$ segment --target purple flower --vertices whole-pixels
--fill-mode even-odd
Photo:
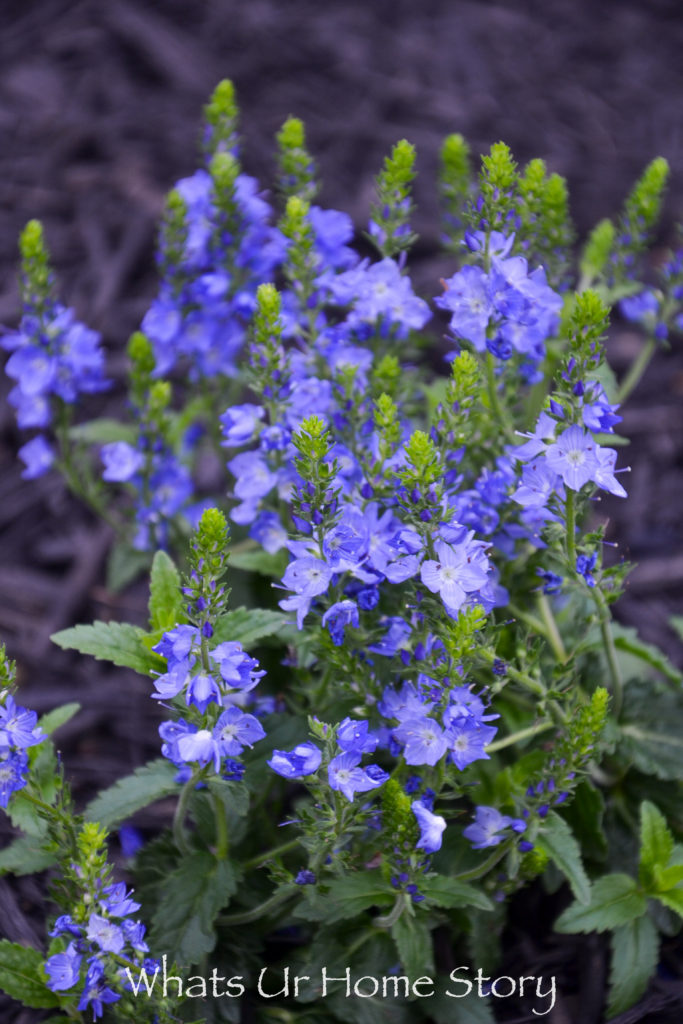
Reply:
[[[561,475],[566,486],[575,491],[580,490],[594,475],[599,466],[596,454],[597,445],[592,436],[580,427],[575,425],[566,429],[546,451],[546,459],[550,469]]]
[[[220,703],[222,695],[218,686],[212,676],[204,672],[200,672],[192,677],[186,691],[186,703],[189,707],[192,703],[203,715],[209,703],[213,702]]]
[[[354,720],[347,717],[337,726],[336,737],[338,745],[343,751],[363,753],[369,753],[374,752],[378,744],[377,736],[369,732],[369,723],[365,720]]]
[[[321,560],[311,556],[294,559],[288,566],[282,581],[285,588],[294,591],[296,595],[306,598],[312,598],[326,591],[332,577],[332,570]]]
[[[322,624],[328,628],[333,643],[339,647],[343,644],[346,626],[358,628],[359,624],[358,608],[355,602],[349,599],[345,599],[332,605],[324,614],[322,618]]]
[[[258,423],[265,416],[265,411],[262,407],[249,403],[230,407],[220,418],[224,439],[223,446],[227,447],[245,444],[252,440]]]
[[[6,808],[13,793],[23,788],[27,783],[28,757],[24,752],[12,753],[6,759],[0,760],[0,807]]]
[[[103,1014],[103,1005],[118,1001],[121,997],[107,986],[104,976],[104,968],[98,960],[93,957],[89,964],[84,988],[77,1009],[85,1010],[91,1003],[94,1021]]]
[[[217,749],[221,756],[233,757],[240,754],[245,746],[252,747],[254,743],[266,736],[265,731],[254,715],[242,712],[239,708],[233,706],[224,711],[219,718],[213,730],[213,735]]]
[[[241,643],[233,641],[227,641],[216,646],[210,654],[210,658],[218,666],[222,679],[229,687],[247,692],[254,688],[265,673],[257,671],[259,662],[243,651]]]
[[[273,771],[286,778],[298,778],[315,773],[321,764],[322,754],[318,747],[311,742],[307,741],[296,746],[293,751],[288,752],[275,749],[271,757],[267,762]]]
[[[506,828],[512,826],[515,831],[522,831],[526,826],[523,821],[501,814],[497,809],[486,806],[478,806],[475,811],[475,822],[463,830],[463,835],[472,842],[472,849],[481,849],[500,844],[506,837],[500,834]]]
[[[411,807],[420,828],[420,838],[415,847],[424,849],[426,853],[433,853],[440,849],[442,844],[442,834],[446,827],[445,818],[435,814],[424,805],[420,799],[412,802]]]
[[[45,474],[53,464],[55,457],[54,451],[43,435],[38,435],[18,449],[19,458],[25,463],[25,468],[21,475],[25,479],[35,479]]]
[[[393,732],[393,738],[404,746],[404,755],[406,763],[410,765],[416,765],[427,764],[433,766],[438,762],[448,748],[448,740],[441,727],[433,719],[424,718],[407,718]]]
[[[465,266],[445,282],[445,293],[434,300],[437,305],[452,312],[450,327],[456,336],[469,340],[479,352],[486,348],[486,333],[489,320],[493,313],[489,281],[483,270],[473,266]]]
[[[88,923],[86,935],[89,940],[97,944],[102,951],[119,954],[124,949],[125,941],[121,928],[109,920],[95,913],[91,913]]]
[[[47,987],[53,991],[65,991],[74,987],[79,981],[82,956],[77,953],[75,943],[71,942],[65,951],[52,956],[45,962],[45,971],[48,976]]]
[[[145,460],[143,454],[124,441],[110,443],[103,446],[99,452],[105,467],[102,476],[105,481],[112,482],[127,482],[143,467]]]
[[[453,545],[448,544],[444,541],[436,541],[435,550],[438,560],[428,560],[423,563],[421,570],[421,580],[432,593],[439,593],[446,608],[455,613],[464,603],[469,593],[476,592],[487,583],[490,565],[486,556],[483,542],[473,540],[473,533],[470,532],[462,543]]]
[[[451,724],[447,731],[451,758],[458,768],[462,770],[475,760],[490,758],[485,750],[485,746],[492,741],[497,732],[496,727],[481,725],[474,719],[469,719],[461,719]]]
[[[332,789],[340,791],[352,803],[356,792],[365,792],[378,787],[388,779],[388,774],[375,765],[370,765],[365,770],[359,767],[361,759],[361,754],[357,752],[344,752],[331,760],[328,767],[328,780]]]

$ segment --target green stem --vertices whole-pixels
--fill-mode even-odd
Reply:
[[[546,595],[542,593],[538,596],[538,605],[545,627],[545,634],[550,644],[557,659],[563,664],[567,662],[567,654],[554,616],[550,604]]]
[[[187,838],[184,826],[184,822],[187,811],[189,800],[198,780],[198,773],[194,772],[190,778],[184,785],[179,797],[175,810],[172,827],[172,831],[175,843],[179,850],[185,855],[189,855],[191,851]]]
[[[245,871],[254,867],[258,867],[264,865],[268,861],[275,857],[294,849],[299,845],[299,839],[293,839],[264,853],[249,859],[243,862],[242,866]]]
[[[612,708],[615,718],[619,718],[623,703],[623,682],[611,626],[611,615],[608,604],[599,586],[593,588],[593,596],[600,615],[600,628],[612,684],[612,695],[613,701]]]
[[[460,873],[453,876],[455,880],[464,882],[478,879],[484,875],[501,860],[507,852],[509,843],[503,843],[479,866],[467,872]]]
[[[235,914],[223,915],[219,919],[221,924],[234,925],[244,924],[253,922],[264,916],[291,898],[294,894],[292,887],[286,887],[277,891],[267,900],[250,910]]]
[[[505,435],[508,440],[514,440],[514,436],[511,431],[507,418],[499,397],[495,375],[495,364],[493,356],[490,352],[487,352],[485,362],[487,391],[491,408]]]
[[[229,845],[228,826],[225,807],[222,798],[216,793],[212,793],[212,800],[214,812],[216,831],[216,849],[215,854],[218,860],[226,859],[228,855]]]
[[[645,344],[632,364],[624,379],[618,389],[617,396],[617,402],[622,403],[628,398],[639,382],[650,362],[653,356],[657,346],[657,342],[654,337],[650,337]]]
[[[576,541],[575,537],[576,529],[576,519],[574,493],[568,486],[566,489],[566,503],[565,507],[566,515],[566,547],[569,566],[569,572],[573,574],[576,572]]]
[[[517,742],[537,735],[555,727],[555,723],[550,720],[545,722],[541,722],[517,731],[501,739],[486,745],[486,753],[496,752]]]
[[[509,611],[515,618],[527,624],[534,632],[547,637],[549,639],[545,623],[534,615],[526,611],[511,603],[507,605]]]
[[[546,693],[546,689],[542,682],[506,663],[506,673],[509,678],[523,686],[538,696],[545,697]],[[482,650],[479,652],[489,664],[493,664],[497,659],[497,657],[492,651]]]
[[[378,917],[374,919],[373,924],[378,928],[384,928],[389,929],[399,920],[403,913],[406,906],[406,900],[405,893],[399,892],[396,897],[396,900],[393,907],[389,913]]]

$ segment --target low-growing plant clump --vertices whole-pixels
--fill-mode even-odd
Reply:
[[[263,1021],[449,1021],[467,1005],[474,1020],[491,1020],[497,991],[435,961],[435,929],[462,962],[492,974],[509,896],[536,879],[553,892],[566,880],[573,898],[554,926],[560,932],[610,932],[612,966],[605,1013],[611,1017],[638,1001],[658,965],[660,934],[674,935],[683,917],[681,674],[664,656],[611,618],[630,566],[610,557],[598,500],[603,492],[624,499],[628,488],[619,410],[658,347],[683,326],[683,253],[669,253],[652,276],[646,260],[668,170],[660,158],[647,167],[617,218],[599,223],[576,259],[565,181],[535,159],[520,171],[504,143],[495,144],[474,176],[465,140],[449,136],[441,153],[442,237],[451,271],[426,298],[416,295],[409,274],[415,148],[401,140],[384,162],[360,256],[349,216],[317,205],[318,181],[300,121],[290,117],[278,135],[276,198],[271,203],[241,167],[237,108],[231,83],[222,82],[205,110],[202,167],[171,190],[158,239],[159,291],[128,347],[130,371],[124,418],[82,418],[109,386],[102,340],[59,301],[40,223],[30,222],[21,236],[23,317],[3,340],[27,479],[53,471],[116,532],[108,571],[113,587],[150,572],[149,626],[99,621],[58,632],[54,643],[138,672],[160,710],[159,756],[79,809],[74,806],[51,735],[79,706],[60,707],[41,719],[17,702],[13,664],[0,657],[0,802],[21,834],[0,855],[0,871],[17,874],[48,870],[51,900],[44,951],[0,941],[0,988],[57,1021],[240,1022],[247,1006]],[[604,340],[616,307],[644,333],[641,354],[619,383],[605,361]],[[177,797],[169,828],[142,846],[128,820],[155,800]],[[124,824],[135,853],[128,881],[113,877],[107,834]],[[232,570],[250,574],[252,604],[231,606]],[[206,490],[206,463],[226,468],[221,487]],[[537,988],[533,1013],[548,1013],[555,990]]]

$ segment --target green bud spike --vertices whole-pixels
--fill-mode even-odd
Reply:
[[[669,165],[665,158],[659,157],[652,161],[647,167],[634,186],[625,203],[622,221],[624,228],[629,231],[647,236],[655,225],[659,216],[664,192],[669,174]]]
[[[592,230],[585,245],[580,261],[580,269],[584,285],[588,285],[603,273],[605,269],[614,245],[615,235],[615,227],[611,220],[606,218],[600,221]]]
[[[460,412],[464,411],[472,405],[479,391],[481,383],[481,368],[476,358],[468,350],[462,350],[452,362],[451,377],[447,393],[447,399],[451,405],[455,404]]]
[[[181,263],[187,238],[187,209],[185,201],[179,192],[174,189],[167,194],[159,235],[159,248],[161,256],[162,273],[169,274],[172,278],[174,269]]]
[[[213,181],[215,202],[219,209],[229,214],[234,211],[234,199],[235,183],[240,170],[238,162],[230,152],[220,151],[214,154],[209,165],[209,172]]]
[[[30,220],[21,233],[19,243],[22,262],[22,279],[21,283],[22,301],[25,307],[29,307],[40,315],[51,297],[52,283],[49,252],[45,242],[42,224],[37,220]]]
[[[262,344],[270,343],[274,340],[279,343],[282,331],[282,325],[280,320],[281,304],[280,294],[274,285],[270,283],[263,283],[258,286],[256,297],[257,305],[254,317],[254,333],[257,343]]]
[[[375,404],[374,415],[375,426],[380,434],[381,441],[391,450],[401,439],[401,427],[396,404],[388,394],[384,393],[379,398]]]
[[[149,393],[149,401],[148,403],[150,418],[155,419],[161,418],[170,405],[172,397],[172,387],[169,381],[157,380],[151,386]]]
[[[417,430],[413,433],[406,446],[406,458],[413,471],[400,475],[411,479],[411,483],[428,486],[438,480],[442,472],[436,447],[431,439],[425,432]]]
[[[224,513],[216,508],[208,508],[202,514],[196,533],[196,548],[203,557],[207,558],[224,553],[229,543],[230,535],[229,527]]]
[[[304,308],[313,291],[318,260],[314,248],[314,236],[308,217],[310,204],[299,196],[295,195],[288,198],[284,214],[279,223],[279,228],[286,238],[290,240],[283,269],[285,277],[297,294]]]
[[[392,354],[385,354],[373,368],[372,372],[373,394],[386,393],[390,395],[395,395],[401,376],[401,367],[398,358]]]
[[[392,845],[401,847],[406,851],[414,849],[419,837],[419,829],[416,818],[412,810],[410,797],[405,793],[396,778],[389,778],[382,788],[381,804],[382,808],[382,823],[386,834],[392,837]]]
[[[460,251],[464,222],[464,208],[471,186],[472,175],[469,156],[469,146],[462,135],[455,133],[448,136],[443,143],[440,156],[439,184],[443,214],[443,231],[448,240],[447,247],[452,251]]]
[[[285,199],[295,196],[311,203],[319,190],[315,178],[315,166],[312,158],[306,149],[304,125],[298,118],[288,117],[276,137],[278,146],[278,168],[279,174],[278,189]]]
[[[4,644],[0,644],[0,689],[8,689],[13,688],[16,678],[16,663],[7,657],[6,648]]]
[[[303,419],[298,431],[292,436],[292,442],[305,458],[311,461],[320,461],[327,456],[332,446],[328,429],[325,423],[320,417],[314,415]]]
[[[137,331],[132,334],[129,340],[127,348],[127,353],[130,360],[133,365],[132,372],[148,376],[154,370],[155,364],[154,352],[151,343],[148,338],[144,333]]]
[[[490,230],[505,230],[508,226],[508,217],[516,202],[517,166],[506,143],[498,142],[491,147],[490,154],[482,157],[482,165],[479,178],[479,184],[482,203],[482,210],[472,210],[470,216],[473,227],[478,227],[482,218]]]
[[[210,100],[203,110],[206,124],[204,147],[208,155],[212,156],[218,152],[227,152],[236,156],[239,143],[237,128],[239,116],[239,112],[235,96],[235,90],[232,82],[226,79],[220,82],[214,91]]]
[[[371,209],[371,215],[373,227],[368,237],[373,242],[384,257],[393,257],[412,246],[417,237],[410,229],[410,218],[414,208],[411,197],[412,183],[416,175],[415,168],[415,146],[402,139],[393,148],[390,156],[386,157],[383,169],[375,181],[377,200]]]

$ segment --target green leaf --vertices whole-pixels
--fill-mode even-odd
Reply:
[[[555,924],[555,930],[561,933],[571,933],[596,931],[601,932],[627,923],[644,914],[647,907],[646,897],[638,889],[635,881],[625,874],[611,874],[598,879],[591,888],[589,905],[576,902],[561,914]]]
[[[573,800],[562,808],[562,816],[568,823],[579,843],[584,856],[589,859],[602,861],[607,857],[608,848],[602,822],[604,816],[605,802],[601,792],[589,782],[584,780],[579,783]]]
[[[124,441],[134,445],[137,437],[137,430],[135,425],[122,423],[112,418],[103,417],[70,427],[68,433],[71,440],[89,444],[101,445],[113,442]]]
[[[270,553],[264,550],[249,550],[251,551],[230,552],[229,567],[256,573],[274,578],[281,579],[286,569],[290,557],[286,551],[281,551],[274,553]]]
[[[154,631],[171,629],[177,624],[185,621],[182,597],[180,590],[181,581],[178,571],[172,559],[163,551],[157,551],[153,559],[150,576],[150,594],[149,601],[150,629]]]
[[[567,822],[555,812],[551,811],[543,823],[542,829],[536,837],[536,845],[548,855],[565,876],[577,901],[587,906],[590,900],[590,884],[582,863],[580,848]]]
[[[206,850],[189,855],[168,878],[166,887],[154,917],[150,942],[152,947],[168,954],[182,965],[196,964],[215,947],[216,940],[214,922],[217,915],[227,904],[237,888],[238,877],[232,864],[227,860],[218,860]]]
[[[119,780],[111,787],[100,793],[86,808],[84,813],[87,820],[99,823],[109,829],[127,819],[141,809],[164,797],[179,793],[179,786],[174,780],[177,770],[167,759],[159,758],[137,769],[134,773]]]
[[[683,638],[683,616],[672,616],[669,620],[670,625],[682,640]]]
[[[615,631],[614,643],[616,648],[629,654],[648,664],[674,683],[680,684],[683,680],[683,675],[657,647],[645,643],[639,639],[634,628],[619,626]]]
[[[674,846],[674,839],[667,826],[666,820],[657,807],[648,800],[643,800],[640,807],[640,849],[639,878],[645,885],[650,885],[653,881],[655,868],[665,868],[671,857]]]
[[[28,750],[30,776],[35,795],[46,804],[53,805],[57,791],[57,777],[58,763],[53,743],[47,738],[39,745],[33,747]],[[34,804],[29,800],[25,791],[21,790],[14,795],[9,804],[8,813],[13,825],[33,837],[41,840],[46,832],[46,825],[44,820],[39,814]]]
[[[628,722],[621,726],[621,742],[619,750],[620,754],[629,760],[641,771],[665,780],[670,779],[683,780],[683,735],[665,731],[666,727],[675,724],[665,719],[652,727],[642,726]]]
[[[279,612],[263,609],[248,609],[243,606],[220,617],[215,624],[214,638],[216,642],[231,641],[240,642],[246,647],[265,637],[275,635],[292,621],[289,615]]]
[[[425,921],[404,912],[398,920],[391,926],[391,933],[395,942],[404,973],[413,981],[421,976],[434,977],[434,963],[431,933]]]
[[[683,918],[683,888],[677,887],[664,892],[657,892],[656,899]]]
[[[294,916],[308,920],[324,921],[328,924],[355,917],[372,907],[384,908],[390,905],[396,897],[394,892],[378,870],[373,870],[356,874],[331,882],[327,893],[323,896],[316,895],[295,909]]]
[[[56,731],[65,724],[81,710],[81,705],[76,702],[71,702],[60,706],[40,717],[38,724],[48,736]]]
[[[116,542],[111,547],[107,563],[106,580],[107,588],[115,593],[121,591],[144,571],[148,570],[150,563],[150,552],[137,550],[124,542]]]
[[[489,998],[480,998],[475,983],[473,991],[467,992],[463,983],[467,981],[472,984],[472,977],[476,972],[468,971],[453,975],[456,980],[451,980],[449,976],[438,977],[434,997],[429,999],[429,1013],[435,1024],[496,1024],[491,1005],[493,1000]],[[455,994],[451,996],[446,995],[447,990]]]
[[[444,875],[426,879],[420,884],[420,890],[429,901],[438,906],[446,908],[463,907],[474,907],[481,910],[488,911],[493,909],[493,904],[487,896],[475,887]]]
[[[63,649],[74,649],[83,654],[92,655],[98,660],[106,661],[118,666],[130,668],[143,675],[150,675],[156,671],[165,671],[165,661],[146,648],[143,642],[146,633],[140,628],[127,623],[95,621],[92,625],[81,625],[61,631],[52,635],[51,640]]]
[[[45,850],[41,844],[42,835],[21,836],[13,841],[0,852],[0,875],[11,874],[18,876],[36,873],[44,870],[55,862],[56,855]]]
[[[5,940],[0,940],[0,989],[12,998],[18,1000],[26,1006],[37,1009],[59,1007],[59,996],[47,988],[43,970],[44,956],[38,950]]]
[[[630,1008],[644,993],[657,965],[659,944],[658,934],[655,926],[647,914],[637,919],[617,927],[611,936],[611,946],[612,950],[610,976],[610,991],[607,1015],[610,1018]]]

